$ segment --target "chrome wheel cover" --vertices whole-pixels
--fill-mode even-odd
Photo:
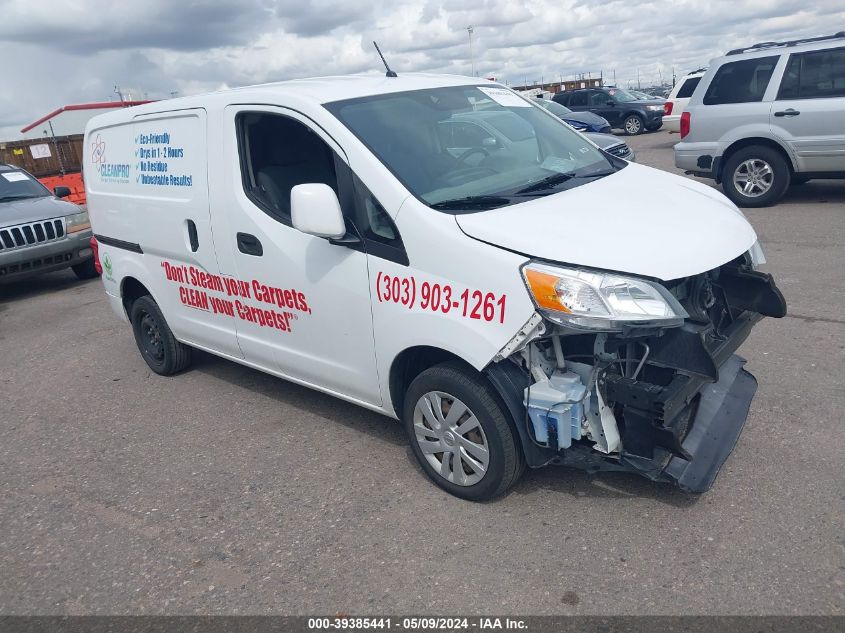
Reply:
[[[487,472],[489,464],[489,447],[486,436],[477,418],[463,402],[450,394],[439,391],[432,391],[423,395],[416,404],[413,416],[414,440],[421,451],[425,459],[438,474],[449,482],[462,486],[471,486],[480,482]]]

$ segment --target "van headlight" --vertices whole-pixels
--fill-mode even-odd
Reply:
[[[562,325],[578,329],[617,331],[626,327],[652,325],[662,327],[680,326],[688,315],[675,298],[662,286],[647,280],[608,273],[566,268],[530,262],[522,268],[523,277],[536,305],[547,318]]]
[[[84,211],[72,215],[66,216],[66,232],[69,234],[91,228],[88,212]]]
[[[749,255],[752,265],[752,267],[755,271],[761,265],[766,263],[766,259],[762,248],[758,239],[752,246],[749,250]]]

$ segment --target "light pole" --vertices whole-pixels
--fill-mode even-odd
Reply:
[[[469,25],[467,28],[468,33],[471,61],[472,76],[475,76],[474,61],[472,42],[473,26]]]

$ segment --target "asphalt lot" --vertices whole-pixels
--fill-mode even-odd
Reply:
[[[0,291],[0,614],[242,613],[621,614],[843,614],[845,560],[843,446],[845,331],[845,182],[813,182],[793,189],[778,207],[747,211],[789,305],[789,317],[761,322],[742,349],[760,385],[745,432],[711,492],[697,498],[627,474],[591,476],[558,467],[529,473],[509,496],[491,504],[473,504],[451,497],[427,481],[416,464],[398,422],[209,355],[197,354],[194,369],[171,379],[152,375],[137,352],[130,330],[109,312],[99,281],[79,282],[69,270]],[[642,163],[673,171],[671,146],[678,137],[659,132],[628,139]]]

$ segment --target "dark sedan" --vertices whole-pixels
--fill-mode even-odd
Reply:
[[[535,99],[536,103],[564,121],[579,132],[590,132],[607,134],[611,132],[611,127],[609,123],[605,118],[590,112],[575,112],[560,104],[546,99]]]

